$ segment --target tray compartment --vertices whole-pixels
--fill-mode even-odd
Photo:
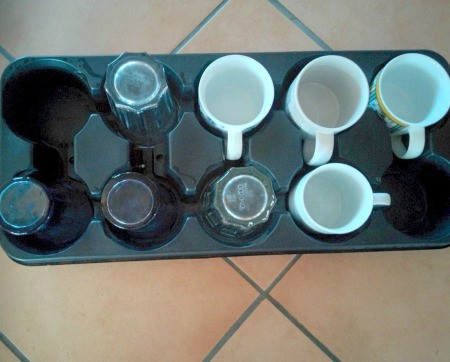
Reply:
[[[90,96],[89,88],[76,69],[69,64],[59,60],[51,59],[32,61],[16,70],[3,85],[3,118],[13,132],[31,142],[45,144],[53,147],[68,148],[74,136],[84,125],[96,108],[94,102]]]
[[[427,158],[423,157],[414,161],[395,159],[382,177],[382,185],[392,196],[392,205],[384,211],[387,221],[403,233],[426,239],[434,239],[445,238],[450,232],[450,191],[448,186],[450,182],[450,165],[448,161],[438,156],[431,156]]]
[[[48,176],[38,171],[31,171],[22,173],[22,178],[31,178],[43,184],[49,196],[50,202],[48,216],[44,226],[31,234],[23,235],[15,235],[4,232],[8,240],[19,249],[31,254],[44,255],[57,253],[67,248],[78,240],[88,227],[93,217],[93,206],[86,186],[79,181],[66,178],[61,178],[49,180]]]

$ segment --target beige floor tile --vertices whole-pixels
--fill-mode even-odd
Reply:
[[[17,362],[18,360],[12,352],[0,341],[0,361],[5,362]]]
[[[223,259],[183,260],[29,267],[19,265],[11,261],[1,251],[0,257],[0,329],[33,361],[75,360],[80,361],[118,360],[199,361],[207,354],[233,323],[256,297],[256,293]]]
[[[3,57],[3,55],[0,55],[0,77],[6,67],[8,66],[9,62],[6,58]]]
[[[313,42],[276,9],[265,0],[248,1],[244,0],[232,0],[183,48],[182,52],[251,52],[317,50],[318,46]]]
[[[334,49],[428,49],[437,51],[450,60],[450,28],[447,23],[450,16],[450,7],[448,0],[433,0],[429,1],[417,0],[410,1],[406,0],[386,0],[369,2],[361,0],[356,1],[348,0],[332,2],[324,0],[280,0],[284,5],[316,34],[330,46]]]
[[[185,2],[172,0],[147,1],[133,0],[125,2],[113,1],[89,1],[51,0],[19,2],[12,0],[8,0],[0,2],[0,44],[14,56],[50,54],[115,54],[127,51],[170,52],[219,4],[220,0],[198,0]]]
[[[329,360],[323,352],[317,347],[299,330],[269,302],[264,300],[218,353],[212,361],[327,361]]]
[[[269,255],[265,256],[255,256],[235,257],[231,260],[261,287],[261,288],[266,289],[270,284],[279,274],[294,256],[292,255]]]
[[[450,260],[450,247],[445,250],[323,255],[304,255],[272,292],[273,296],[284,306],[314,335],[341,359],[353,361],[446,361],[450,360]]]

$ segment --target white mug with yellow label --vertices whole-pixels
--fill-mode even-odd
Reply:
[[[439,121],[448,112],[450,105],[450,79],[446,70],[435,60],[428,56],[417,53],[407,53],[396,57],[387,63],[375,77],[370,90],[369,107],[373,109],[386,124],[390,131],[393,151],[396,156],[403,159],[412,159],[420,156],[425,146],[425,128]],[[403,143],[402,136],[408,134],[409,140],[407,146]]]

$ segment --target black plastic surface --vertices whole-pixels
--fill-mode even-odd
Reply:
[[[260,126],[244,135],[244,155],[239,161],[225,161],[223,137],[205,124],[199,113],[196,91],[201,74],[208,64],[223,54],[151,55],[164,64],[170,88],[179,110],[176,126],[161,143],[153,147],[143,147],[123,138],[118,132],[117,121],[111,112],[103,87],[106,67],[116,56],[23,58],[9,65],[2,76],[0,159],[0,188],[15,176],[36,171],[48,175],[49,179],[75,180],[89,190],[94,212],[90,222],[82,235],[61,248],[40,252],[39,239],[31,240],[35,247],[26,249],[1,230],[0,241],[6,253],[15,261],[29,265],[42,264],[266,254],[424,249],[450,246],[450,156],[448,115],[427,130],[427,142],[423,156],[414,160],[399,160],[392,155],[389,131],[372,110],[368,109],[356,125],[337,135],[334,153],[330,162],[343,162],[358,168],[368,179],[374,190],[390,192],[393,202],[390,208],[376,208],[365,225],[351,234],[336,236],[315,235],[296,225],[287,209],[287,193],[294,183],[312,168],[302,163],[300,130],[290,121],[283,109],[285,95],[289,86],[302,67],[314,58],[328,54],[342,55],[356,62],[362,69],[370,82],[385,63],[396,56],[411,51],[350,51],[346,52],[302,52],[246,54],[263,64],[271,75],[275,86],[275,100],[272,109]],[[231,167],[251,165],[271,177],[278,201],[268,221],[261,232],[249,239],[226,241],[204,225],[201,202],[202,193],[211,182]],[[101,191],[112,176],[127,171],[141,172],[170,190],[170,202],[177,206],[170,228],[136,239],[112,229],[105,220],[100,203]],[[449,66],[444,58],[431,51],[413,50],[435,58],[449,73]]]

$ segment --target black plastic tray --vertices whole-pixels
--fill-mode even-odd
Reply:
[[[334,154],[330,162],[342,162],[356,167],[367,177],[374,190],[390,192],[393,202],[390,208],[375,209],[367,222],[355,232],[340,236],[315,235],[296,225],[287,209],[287,192],[302,175],[313,169],[302,162],[300,131],[288,118],[283,108],[288,87],[303,66],[314,58],[328,54],[342,55],[356,62],[362,69],[370,82],[385,63],[396,56],[410,51],[350,51],[346,52],[299,52],[246,54],[263,64],[269,72],[275,85],[275,99],[272,109],[260,126],[244,136],[244,154],[239,161],[225,161],[223,138],[205,125],[199,112],[196,91],[201,74],[208,64],[223,54],[151,55],[165,66],[171,90],[179,106],[178,124],[159,145],[151,148],[142,148],[114,133],[114,121],[103,88],[106,67],[117,56],[65,57],[31,57],[19,59],[8,66],[2,77],[2,110],[0,162],[0,187],[17,175],[34,170],[81,181],[92,200],[93,216],[83,235],[62,250],[53,250],[35,245],[33,253],[22,248],[12,235],[1,232],[0,241],[5,252],[15,261],[26,264],[41,264],[246,255],[420,249],[445,247],[450,245],[450,156],[448,115],[434,126],[427,129],[427,140],[425,150],[421,157],[413,160],[399,160],[392,155],[389,130],[372,110],[368,109],[356,125],[337,135]],[[111,232],[102,214],[100,202],[101,189],[112,175],[137,168],[164,183],[174,191],[179,201],[179,216],[175,227],[158,242],[149,241],[148,247],[137,248]],[[208,183],[231,166],[253,165],[272,178],[278,201],[264,230],[255,237],[230,243],[205,228],[201,214],[200,195]],[[444,58],[432,51],[412,50],[435,58],[449,73],[449,66]],[[57,94],[45,91],[49,87],[57,89]]]

